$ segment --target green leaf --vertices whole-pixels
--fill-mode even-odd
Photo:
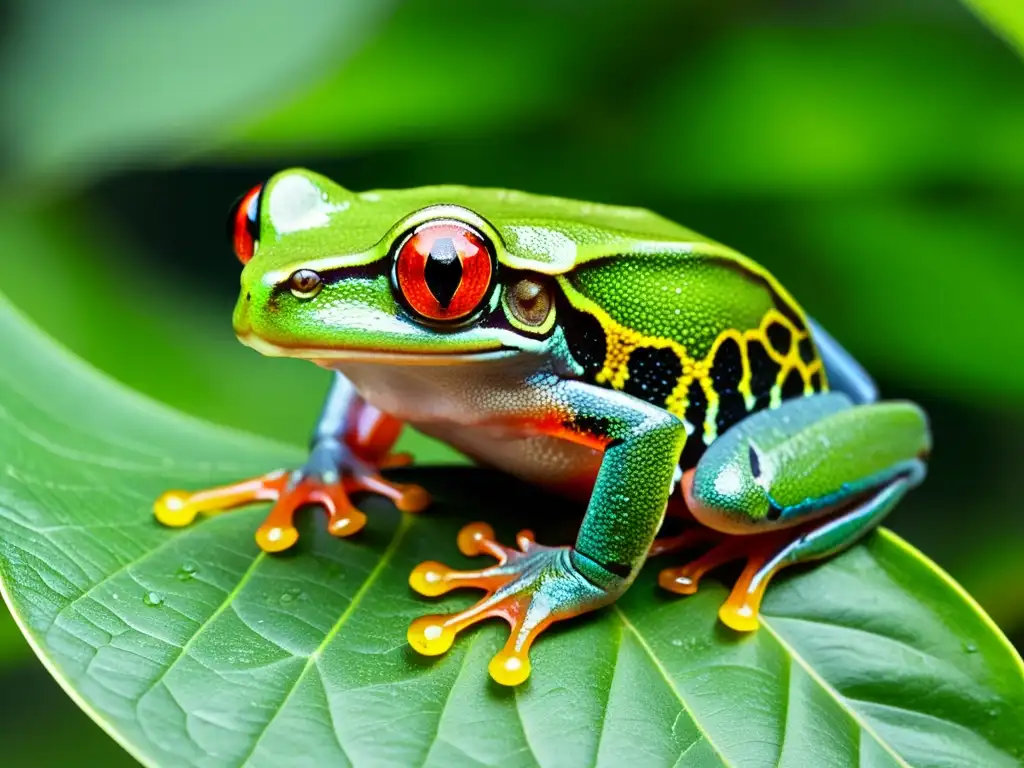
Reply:
[[[977,206],[931,204],[880,194],[868,201],[848,201],[841,205],[825,201],[808,201],[797,209],[776,214],[775,225],[788,227],[790,248],[754,245],[744,251],[765,262],[803,303],[808,312],[818,317],[872,371],[912,383],[917,389],[994,408],[1024,404],[1024,371],[1003,350],[1024,348],[1024,325],[1020,321],[1020,286],[1024,284],[1024,268],[1018,255],[1024,246],[1018,211],[979,210]],[[971,366],[949,366],[950,350],[970,350]]]
[[[149,151],[178,152],[208,143],[213,132],[288,100],[312,86],[325,68],[334,66],[361,43],[365,32],[390,3],[371,0],[289,0],[221,0],[217,2],[145,2],[57,0],[43,3],[23,0],[15,10],[0,90],[0,125],[16,177],[65,183],[69,177],[109,164],[145,156]]]
[[[766,195],[817,199],[832,195],[870,194],[874,190],[960,182],[1014,187],[1024,171],[1024,85],[1019,62],[979,30],[924,19],[911,23],[732,26],[727,34],[710,42],[698,61],[685,60],[649,92],[640,110],[647,114],[648,126],[637,142],[647,156],[630,157],[647,189],[672,195],[684,188],[693,195],[758,199]]]
[[[265,115],[260,115],[224,146],[226,155],[250,156],[336,152],[354,147],[435,136],[451,137],[498,129],[538,116],[548,116],[579,73],[569,64],[590,37],[565,34],[568,23],[580,19],[564,12],[548,14],[544,24],[537,24],[537,12],[529,7],[507,5],[501,8],[460,0],[403,3],[378,36],[301,98]],[[459,18],[468,39],[451,39],[451,18]],[[473,30],[487,29],[486,41],[477,48]],[[453,58],[473,61],[470,66],[453,66]],[[452,99],[454,93],[473,94],[469,99]]]
[[[1024,8],[1018,0],[961,0],[992,28],[995,33],[1002,37],[1024,57]]]
[[[424,659],[407,648],[404,635],[410,619],[437,608],[409,591],[405,578],[414,563],[432,557],[460,564],[454,534],[468,518],[491,517],[506,536],[524,521],[555,518],[563,503],[476,469],[421,470],[413,475],[438,497],[433,512],[405,517],[383,502],[367,502],[371,524],[354,540],[331,539],[313,517],[306,521],[297,554],[260,555],[251,537],[263,508],[217,516],[185,530],[164,530],[150,518],[151,499],[169,486],[199,487],[301,460],[301,451],[192,420],[121,388],[57,348],[0,303],[0,329],[6,361],[0,380],[0,578],[5,596],[44,663],[83,708],[145,765],[176,766],[353,764],[500,765],[619,765],[640,759],[644,765],[1017,765],[1024,752],[1019,727],[1024,710],[1024,666],[1009,645],[965,593],[902,541],[884,532],[826,564],[781,578],[768,594],[762,631],[734,636],[715,620],[726,588],[710,580],[694,598],[676,599],[655,592],[653,566],[616,606],[552,632],[535,648],[532,680],[516,691],[500,689],[487,680],[486,665],[506,630],[494,625],[466,634],[444,658]],[[467,604],[467,596],[443,600],[444,610]]]
[[[602,61],[618,56],[618,47],[641,43],[648,24],[666,14],[661,0],[565,0],[558,4],[530,2],[492,2],[484,4],[471,0],[405,0],[368,43],[306,94],[274,111],[256,116],[218,148],[217,157],[322,157],[369,146],[377,147],[428,139],[456,142],[467,136],[487,136],[563,119],[578,119],[573,105],[586,81],[603,71]]]

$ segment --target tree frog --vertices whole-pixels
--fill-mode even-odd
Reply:
[[[764,588],[779,568],[836,554],[870,531],[924,475],[931,442],[926,414],[910,401],[877,402],[876,386],[854,359],[804,311],[765,268],[728,248],[646,210],[588,203],[505,190],[446,186],[355,193],[303,168],[278,173],[240,198],[228,221],[234,251],[244,265],[233,324],[239,340],[265,355],[303,358],[336,373],[304,466],[198,492],[168,491],[155,503],[156,518],[169,526],[189,525],[197,516],[265,499],[275,502],[255,538],[268,553],[286,550],[299,538],[291,518],[300,506],[323,506],[330,534],[352,536],[367,520],[350,499],[359,491],[385,495],[406,513],[420,511],[429,501],[423,489],[386,480],[379,471],[405,461],[390,451],[404,423],[446,442],[467,455],[545,489],[590,499],[576,541],[572,546],[548,546],[522,531],[514,547],[500,544],[486,523],[463,528],[456,544],[466,555],[489,555],[497,564],[474,571],[456,571],[437,562],[421,563],[409,576],[413,590],[433,597],[461,587],[479,587],[486,595],[467,611],[418,618],[407,630],[409,644],[424,655],[445,653],[460,631],[484,619],[501,616],[511,627],[508,642],[489,664],[495,681],[515,686],[530,676],[529,648],[547,626],[612,603],[630,587],[648,556],[708,544],[708,551],[684,565],[660,571],[659,585],[678,594],[694,593],[703,573],[726,562],[745,559],[745,567],[718,615],[734,631],[755,631]],[[668,513],[693,521],[682,534],[655,540]]]

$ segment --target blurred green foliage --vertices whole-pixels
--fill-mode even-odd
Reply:
[[[1010,44],[1015,46],[1022,55],[1024,55],[1024,11],[1017,0],[964,0],[967,5],[973,8],[980,17],[986,20],[995,32],[1006,39]]]
[[[22,183],[59,189],[83,173],[102,173],[122,163],[163,154],[182,154],[205,145],[221,126],[239,122],[257,100],[269,106],[285,100],[296,82],[315,83],[321,68],[335,62],[364,41],[371,26],[392,4],[378,0],[297,0],[253,3],[248,0],[170,3],[80,2],[76,0],[54,0],[45,3],[19,2],[13,10],[14,24],[3,59],[5,77],[0,83],[1,123],[11,163],[10,173]]]
[[[349,3],[309,0],[160,4],[23,0],[10,4],[0,35],[0,290],[75,352],[133,387],[202,417],[303,443],[327,383],[322,372],[300,362],[263,359],[234,342],[229,323],[238,271],[223,242],[223,213],[234,196],[279,167],[304,163],[355,189],[451,182],[498,186],[650,207],[764,262],[877,375],[887,396],[919,398],[934,419],[936,451],[930,479],[894,515],[891,525],[950,570],[1021,645],[1024,641],[1018,464],[1024,457],[1024,328],[1019,309],[1024,282],[1024,68],[1024,13],[1016,0],[898,0],[771,1],[585,0],[403,0]],[[50,685],[6,626],[0,627],[0,700],[19,717],[5,718],[0,737],[16,765],[56,765],[61,744],[24,723],[66,716],[70,729],[85,721],[61,695],[23,699],[23,690]]]

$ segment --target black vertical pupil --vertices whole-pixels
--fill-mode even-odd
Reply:
[[[452,238],[439,238],[433,242],[424,270],[424,277],[428,288],[443,309],[447,310],[461,283],[463,267]]]

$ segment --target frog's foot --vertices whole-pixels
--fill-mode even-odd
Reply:
[[[764,592],[772,576],[784,564],[779,556],[787,541],[794,539],[793,530],[753,535],[735,535],[727,536],[704,554],[683,566],[661,570],[658,581],[661,587],[676,594],[688,595],[696,593],[702,575],[729,562],[746,558],[746,566],[737,580],[728,598],[719,610],[719,619],[733,630],[746,632],[755,630],[759,627],[758,615]],[[716,535],[712,531],[702,538],[706,540]],[[686,543],[687,547],[696,542],[692,540]],[[690,534],[696,540],[699,534]]]
[[[405,455],[388,456],[373,464],[358,458],[337,443],[331,445],[317,445],[303,469],[292,472],[280,470],[232,484],[194,492],[175,490],[164,493],[154,504],[154,513],[160,523],[173,527],[189,526],[200,513],[214,514],[259,501],[274,501],[274,507],[256,532],[256,542],[266,552],[279,552],[290,548],[299,538],[293,521],[295,513],[304,505],[320,505],[328,514],[328,531],[334,536],[350,536],[365,526],[366,516],[351,503],[350,498],[355,493],[366,492],[388,497],[403,512],[419,512],[430,502],[427,494],[420,486],[395,483],[382,477],[377,470],[409,463]]]
[[[453,615],[428,615],[412,621],[407,634],[408,641],[415,650],[424,655],[438,655],[450,649],[458,632],[487,618],[500,617],[509,623],[511,630],[506,646],[491,660],[489,674],[499,685],[514,686],[527,680],[531,669],[528,653],[533,642],[551,623],[585,613],[611,601],[615,597],[586,579],[572,565],[570,547],[548,547],[536,543],[531,532],[522,530],[517,537],[518,549],[508,548],[495,541],[492,528],[481,522],[463,527],[458,536],[458,548],[469,557],[487,553],[497,559],[497,565],[478,571],[456,571],[436,562],[423,562],[409,576],[410,587],[426,596],[439,596],[459,587],[477,587],[486,591],[486,596],[469,609]]]

